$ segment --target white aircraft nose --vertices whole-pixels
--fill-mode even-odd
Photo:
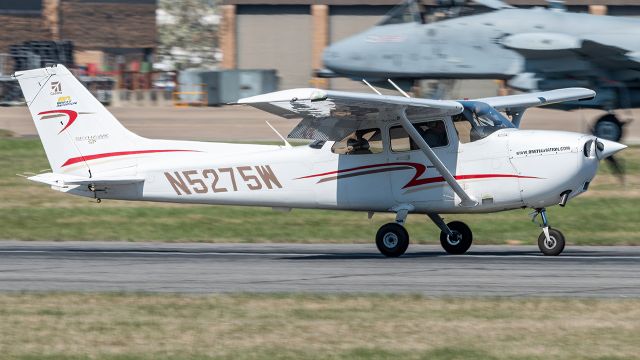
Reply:
[[[604,159],[615,154],[616,153],[628,147],[623,144],[616,142],[599,138],[596,145],[598,153],[598,159]]]

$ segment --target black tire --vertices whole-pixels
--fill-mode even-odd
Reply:
[[[552,243],[547,243],[546,238],[544,231],[539,235],[538,240],[538,245],[540,250],[544,255],[549,256],[556,256],[562,253],[564,249],[565,245],[565,240],[564,236],[560,231],[555,229],[549,228],[549,236]]]
[[[447,225],[457,237],[451,240],[445,232],[441,232],[440,239],[441,245],[447,253],[456,255],[463,254],[470,248],[473,239],[472,232],[468,226],[464,223],[459,221],[454,221],[447,224]]]
[[[401,225],[396,223],[387,223],[379,229],[376,235],[376,245],[380,253],[388,257],[398,257],[404,254],[408,247],[409,243],[409,235],[405,228]]]

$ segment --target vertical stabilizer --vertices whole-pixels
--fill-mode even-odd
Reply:
[[[53,172],[89,177],[98,173],[105,174],[113,172],[124,173],[134,173],[136,164],[135,159],[109,155],[121,153],[124,148],[133,150],[134,142],[138,137],[124,128],[110,112],[91,94],[69,70],[61,64],[50,67],[17,72],[13,75],[18,80],[46,153]],[[88,160],[102,159],[102,161],[92,161],[90,166]]]

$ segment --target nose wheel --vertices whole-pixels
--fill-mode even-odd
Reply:
[[[548,228],[548,237],[544,230],[539,236],[538,239],[538,246],[540,250],[544,255],[549,256],[556,256],[560,254],[563,250],[565,246],[565,239],[563,234],[559,230]]]
[[[557,256],[563,252],[565,245],[565,240],[564,235],[560,231],[549,226],[546,214],[546,210],[544,208],[540,209],[537,209],[533,216],[533,222],[538,214],[541,216],[542,222],[541,226],[543,230],[538,239],[538,246],[541,252],[546,256]]]

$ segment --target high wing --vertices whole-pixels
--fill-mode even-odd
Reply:
[[[483,102],[493,107],[499,111],[505,111],[522,110],[531,107],[548,105],[562,102],[578,100],[586,100],[594,98],[596,94],[593,90],[582,88],[566,88],[556,90],[537,92],[506,96],[491,97],[478,99],[474,99],[473,101]]]
[[[514,126],[519,127],[524,113],[527,108],[554,104],[569,101],[593,99],[596,95],[595,91],[584,88],[567,88],[540,92],[534,92],[516,95],[484,98],[472,100],[475,101],[485,103],[491,106],[497,110],[502,111],[509,115]]]
[[[322,90],[313,88],[300,88],[281,91],[240,99],[237,104],[245,104],[288,119],[301,118],[300,122],[287,137],[292,138],[335,141],[341,140],[349,134],[356,130],[375,127],[379,127],[381,122],[396,121],[399,110],[404,108],[408,118],[417,120],[422,118],[454,115],[462,112],[463,107],[458,101],[449,101],[407,98],[398,96],[389,96],[361,93]]]

